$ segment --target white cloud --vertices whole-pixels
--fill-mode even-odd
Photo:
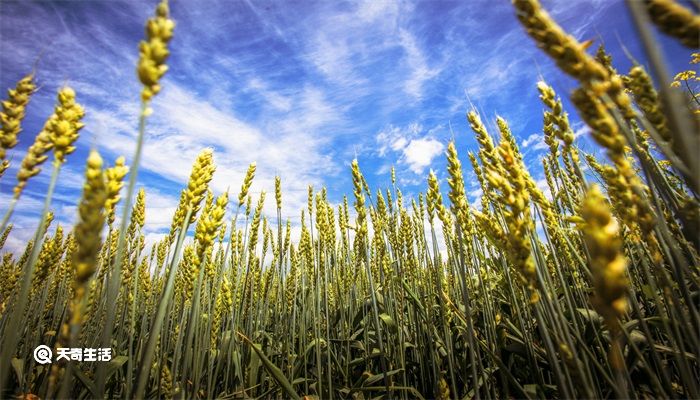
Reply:
[[[403,149],[407,146],[408,142],[408,140],[404,137],[400,137],[390,144],[391,149],[395,151],[399,151]]]
[[[406,127],[402,128],[396,126],[390,125],[381,131],[376,136],[376,141],[379,146],[378,152],[379,156],[384,157],[389,150],[396,152],[400,152],[408,146],[410,140],[418,135],[424,128],[419,123],[413,122]]]
[[[537,133],[530,134],[527,138],[522,141],[522,148],[526,148],[533,144],[533,143],[537,143],[538,141],[542,140],[542,135],[541,135]]]
[[[473,190],[468,192],[468,194],[471,198],[476,199],[480,198],[483,194],[483,190],[480,188]]]
[[[399,34],[400,42],[406,53],[406,60],[410,73],[408,78],[404,84],[404,90],[410,95],[419,100],[422,96],[423,84],[437,75],[441,70],[428,67],[427,61],[414,36],[407,29],[400,29]]]
[[[268,85],[259,78],[255,77],[249,81],[249,88],[264,99],[267,105],[271,106],[275,110],[286,112],[291,110],[292,105],[292,101],[290,98],[270,89]]]
[[[572,128],[574,129],[574,138],[579,138],[579,137],[589,133],[590,132],[590,128],[585,124],[581,122],[580,122],[573,124]]]
[[[551,201],[552,200],[551,193],[549,186],[546,179],[545,178],[541,178],[536,180],[536,186],[543,192],[545,197]]]
[[[536,142],[534,146],[533,145],[533,149],[538,150],[545,150],[549,149],[549,146],[542,140],[540,141]]]
[[[358,4],[358,8],[356,14],[359,19],[365,22],[372,22],[380,17],[385,18],[388,16],[395,16],[399,11],[399,2],[393,1],[382,1],[364,0]]]
[[[402,128],[391,125],[379,132],[376,136],[376,142],[379,147],[376,153],[381,157],[387,157],[391,153],[397,153],[398,164],[407,166],[410,171],[418,175],[422,173],[444,149],[444,145],[438,140],[433,137],[437,132],[439,127],[428,130],[428,133],[424,133],[424,127],[415,121],[404,128]],[[409,177],[401,177],[405,180]]]
[[[418,174],[422,173],[425,168],[430,165],[435,157],[442,153],[444,146],[443,144],[434,139],[417,139],[411,141],[403,150],[403,154],[406,162],[414,173]]]
[[[414,3],[409,1],[363,1],[355,6],[341,9],[333,7],[332,12],[321,14],[303,41],[303,57],[311,66],[333,85],[334,89],[357,99],[378,91],[394,92],[401,90],[416,100],[420,100],[423,96],[425,82],[435,77],[442,71],[442,67],[437,65],[428,57],[416,31],[417,26],[407,23],[414,14]],[[379,85],[372,75],[378,64],[396,57],[397,50],[404,54],[392,67],[391,76],[384,79]],[[382,99],[382,105],[392,108],[406,103]]]
[[[168,228],[179,198],[179,189],[186,185],[192,164],[201,150],[208,147],[214,148],[214,162],[218,166],[210,186],[216,195],[228,189],[232,199],[236,197],[248,166],[252,162],[257,162],[257,173],[250,192],[255,202],[261,191],[268,192],[265,210],[266,215],[276,216],[275,202],[271,195],[274,190],[274,176],[281,175],[283,187],[283,218],[298,219],[298,211],[306,205],[307,184],[313,184],[318,191],[323,186],[324,178],[335,173],[339,168],[329,151],[334,136],[327,133],[329,127],[341,119],[341,112],[326,97],[324,92],[312,86],[305,87],[283,101],[289,101],[295,111],[275,118],[245,121],[235,109],[228,108],[209,99],[202,99],[192,91],[172,82],[165,82],[163,91],[154,103],[154,114],[148,121],[139,178],[140,184],[156,182],[155,187],[147,184],[146,193],[147,204],[146,231],[154,234]],[[138,110],[133,107],[104,107],[91,110],[92,126],[97,126],[95,138],[101,148],[109,150],[112,155],[123,154],[129,157],[133,152],[135,130],[129,121],[137,121]],[[265,84],[255,80],[249,85],[259,93],[267,91]],[[143,176],[145,172],[167,179],[166,181]]]

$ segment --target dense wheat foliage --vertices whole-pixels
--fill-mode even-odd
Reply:
[[[0,398],[303,398],[344,399],[384,398],[489,399],[512,398],[700,398],[700,242],[698,98],[695,70],[683,72],[672,82],[663,74],[662,61],[651,56],[651,73],[641,65],[620,72],[601,46],[594,56],[555,22],[535,0],[513,0],[516,15],[536,44],[579,84],[570,96],[576,109],[564,110],[559,94],[545,81],[532,82],[540,92],[543,134],[550,152],[541,160],[547,182],[545,191],[535,182],[506,120],[497,118],[498,132],[490,132],[477,111],[469,109],[459,134],[474,134],[479,144],[478,153],[467,153],[452,143],[448,144],[446,193],[431,170],[423,192],[413,199],[404,197],[394,178],[390,188],[369,188],[357,159],[348,168],[354,191],[342,204],[331,204],[325,188],[308,187],[308,206],[296,221],[283,220],[282,176],[275,179],[276,216],[263,213],[267,193],[249,194],[257,167],[252,163],[238,192],[212,193],[208,185],[216,172],[216,153],[204,148],[194,163],[167,236],[147,248],[143,232],[149,192],[136,191],[136,177],[152,101],[158,101],[170,46],[178,46],[176,29],[165,0],[148,21],[136,72],[143,86],[138,140],[133,162],[103,160],[95,149],[87,158],[77,223],[72,229],[52,223],[51,198],[59,169],[75,148],[85,111],[78,102],[81,94],[66,86],[59,92],[55,109],[22,162],[13,199],[0,228],[0,249],[12,231],[11,214],[26,185],[53,152],[53,173],[38,229],[22,254],[5,253],[0,264]],[[634,13],[640,24],[655,23],[688,46],[697,46],[698,17],[669,0],[654,0]],[[4,152],[16,144],[27,103],[38,88],[31,73],[10,90],[1,114],[0,175],[9,166]],[[36,364],[32,351],[42,343],[55,350],[61,347],[112,348],[110,362]],[[589,155],[578,147],[567,113],[572,112],[585,121],[601,152]],[[465,190],[465,162],[472,168],[484,192],[480,204],[469,204]],[[301,224],[300,240],[292,241],[291,224]],[[690,63],[694,68],[700,61],[697,52]],[[114,217],[119,204],[123,218]]]

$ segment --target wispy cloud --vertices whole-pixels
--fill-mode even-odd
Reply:
[[[405,92],[417,99],[421,99],[423,94],[423,83],[439,74],[440,70],[436,68],[429,68],[426,58],[421,49],[418,45],[415,36],[405,29],[400,29],[399,34],[400,42],[406,53],[406,60],[409,70],[409,77],[405,82]]]
[[[541,134],[533,133],[522,140],[521,144],[523,148],[527,148],[533,144],[535,144],[542,140],[542,136]]]

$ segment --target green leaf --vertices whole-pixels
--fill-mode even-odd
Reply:
[[[73,372],[76,377],[82,382],[89,391],[91,395],[92,398],[97,398],[97,390],[95,386],[95,383],[90,379],[78,368],[73,368]]]
[[[317,338],[313,340],[307,346],[304,353],[308,354],[312,349],[318,345],[319,345],[322,350],[325,346],[326,348],[326,344],[325,340],[318,338]]]
[[[688,352],[682,352],[678,350],[664,345],[656,344],[655,343],[654,347],[656,350],[662,353],[673,354],[683,355],[689,359],[693,361],[694,361],[698,358],[695,355]]]
[[[654,291],[650,285],[642,285],[642,292],[646,297],[648,299],[655,299],[658,294],[658,293]]]
[[[372,385],[372,384],[384,379],[385,375],[388,377],[396,374],[404,370],[402,369],[395,369],[397,370],[392,370],[385,373],[378,374],[370,376],[368,379],[363,382],[363,386],[368,386]]]
[[[252,387],[259,383],[257,380],[261,363],[260,358],[258,354],[261,352],[262,348],[260,344],[255,343],[251,345],[255,351],[250,357],[247,370],[248,370],[248,387]]]
[[[383,313],[379,315],[380,318],[385,324],[391,333],[395,333],[394,334],[398,332],[398,327],[394,320],[387,314]]]
[[[527,394],[532,398],[536,398],[537,396],[537,385],[535,384],[525,384],[527,385],[523,385],[523,388],[526,393]]]
[[[249,344],[260,359],[265,367],[271,375],[280,385],[289,397],[295,400],[301,400],[301,399],[283,373],[276,365],[269,360],[259,347],[259,345],[255,344],[248,338],[239,332],[238,335],[248,344]]]
[[[603,318],[595,311],[590,309],[582,308],[576,308],[577,312],[585,319],[589,322],[598,325],[602,324],[603,320]]]
[[[306,378],[300,377],[295,379],[290,383],[293,385],[297,385],[301,384],[305,382],[311,382],[312,380]]]
[[[107,366],[106,381],[108,381],[111,376],[125,364],[128,359],[128,356],[127,356],[121,355],[123,356],[118,356],[109,361],[109,362]]]
[[[358,365],[361,365],[366,364],[367,360],[363,358],[358,358],[351,360],[348,364],[349,367],[354,367]]]
[[[234,370],[235,372],[235,376],[242,377],[243,375],[243,370],[241,364],[241,355],[239,351],[235,350],[232,353],[231,357],[233,361]]]
[[[23,377],[24,359],[12,358],[11,363],[17,377],[20,386],[23,386],[24,382]]]

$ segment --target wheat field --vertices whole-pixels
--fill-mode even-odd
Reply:
[[[22,160],[9,158],[29,102],[39,87],[32,71],[9,90],[0,114],[0,179],[15,186],[0,228],[0,249],[13,233],[13,214],[27,185],[39,172],[52,175],[36,232],[21,253],[4,252],[0,266],[0,398],[188,398],[393,399],[700,398],[700,164],[700,94],[696,72],[700,54],[694,52],[687,71],[668,77],[661,58],[649,52],[650,67],[636,64],[628,71],[619,71],[602,45],[595,52],[566,33],[536,0],[513,0],[513,9],[526,32],[546,56],[578,83],[573,93],[556,93],[546,79],[531,84],[539,91],[546,154],[541,160],[547,183],[545,191],[537,185],[506,119],[496,119],[497,132],[489,130],[476,109],[467,110],[465,125],[479,142],[478,152],[465,152],[452,142],[446,148],[448,191],[442,193],[436,173],[430,171],[418,196],[405,198],[393,174],[391,187],[370,188],[356,159],[347,167],[354,190],[340,205],[329,201],[326,188],[308,187],[308,207],[294,212],[302,229],[299,240],[292,240],[280,175],[267,194],[251,192],[257,165],[251,163],[237,192],[213,193],[210,187],[219,154],[204,148],[194,161],[167,236],[147,247],[143,231],[149,194],[135,187],[153,103],[158,101],[171,47],[177,46],[178,34],[166,0],[162,1],[148,20],[136,70],[142,88],[137,141],[131,166],[121,157],[109,166],[95,149],[87,157],[76,226],[52,224],[51,204],[58,174],[80,138],[85,111],[75,90],[65,85],[57,94],[54,110]],[[649,30],[652,24],[690,49],[699,48],[700,17],[672,0],[647,0],[628,4],[636,23]],[[59,348],[112,349],[109,361],[90,363],[75,361],[37,362],[35,349],[42,344],[56,354]],[[582,151],[569,121],[569,111],[586,123],[599,152]],[[483,193],[479,204],[469,204],[463,171],[473,170]],[[11,163],[20,163],[16,178],[5,173]],[[276,216],[264,213],[265,201],[275,203]],[[565,110],[560,96],[569,96],[575,109]],[[653,38],[641,36],[647,51],[656,47]]]

